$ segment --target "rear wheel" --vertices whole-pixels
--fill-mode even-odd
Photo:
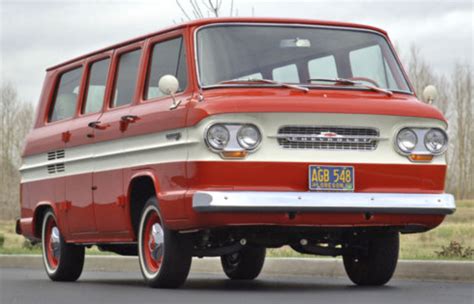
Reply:
[[[181,286],[185,281],[189,273],[192,258],[190,249],[187,245],[187,241],[175,231],[168,230],[164,225],[158,207],[156,198],[153,197],[149,199],[144,208],[140,219],[138,241],[138,245],[140,268],[146,282],[150,287],[171,288],[176,288]]]
[[[363,240],[364,246],[367,246],[367,250],[364,254],[358,253],[344,254],[343,258],[345,269],[351,281],[358,285],[371,286],[385,285],[392,277],[396,267],[398,259],[399,247],[399,236],[398,232],[391,233],[375,234]]]
[[[42,228],[42,252],[45,269],[50,279],[54,281],[76,281],[80,276],[82,272],[84,263],[84,247],[66,243],[58,227],[56,218],[53,212],[49,209],[46,213],[43,219]]]
[[[250,246],[246,246],[239,251],[235,253],[230,254],[221,256],[221,263],[224,271],[228,278],[235,280],[252,280],[256,278],[260,273],[263,267],[266,253],[266,249],[264,247],[256,246],[257,247]]]

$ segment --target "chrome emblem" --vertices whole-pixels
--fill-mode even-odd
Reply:
[[[334,132],[321,132],[318,137],[329,138],[335,138],[342,137],[342,136]]]

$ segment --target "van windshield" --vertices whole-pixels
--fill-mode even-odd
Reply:
[[[218,24],[201,28],[197,33],[197,60],[200,84],[204,87],[228,85],[228,81],[235,80],[264,79],[310,86],[334,86],[340,88],[349,88],[336,81],[328,81],[342,78],[393,91],[410,92],[410,89],[391,48],[383,36],[368,30],[286,25],[246,25]],[[264,86],[269,84],[259,83]]]

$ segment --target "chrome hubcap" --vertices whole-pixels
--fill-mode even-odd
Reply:
[[[60,235],[59,230],[57,227],[53,227],[51,231],[50,244],[51,244],[52,252],[52,253],[55,258],[59,258],[60,254]]]
[[[163,252],[164,237],[164,233],[162,228],[160,224],[156,223],[152,226],[152,228],[150,232],[150,240],[148,244],[149,249],[153,260],[158,261],[161,259]]]

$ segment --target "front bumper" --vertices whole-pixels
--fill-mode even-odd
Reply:
[[[199,191],[193,194],[192,205],[195,212],[317,212],[348,213],[357,212],[387,214],[414,214],[441,215],[452,214],[456,209],[454,197],[449,194],[415,194],[393,193],[345,193],[303,192],[276,192],[254,191]]]

